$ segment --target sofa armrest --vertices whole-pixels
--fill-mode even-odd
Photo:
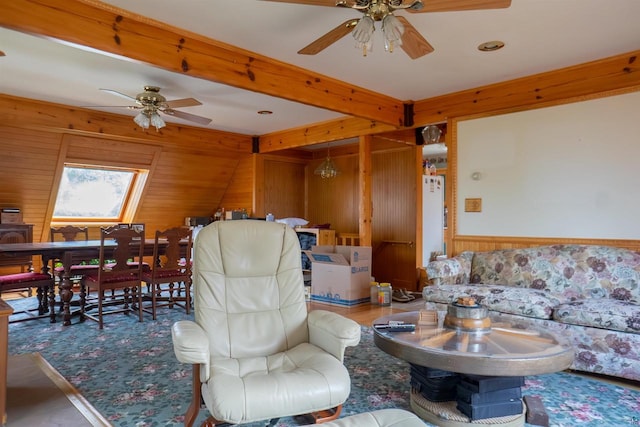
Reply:
[[[335,357],[342,362],[344,358],[345,347],[356,346],[360,340],[361,330],[360,325],[354,321],[336,313],[324,310],[314,310],[309,312],[308,317],[309,339],[311,344],[315,345],[330,353]]]
[[[426,269],[427,279],[431,281],[434,285],[447,284],[467,284],[471,273],[471,262],[474,253],[471,251],[466,251],[454,257],[446,259],[432,261],[427,264]]]
[[[207,378],[201,378],[202,382],[208,379],[210,368],[210,359],[209,342],[203,329],[195,322],[188,320],[182,320],[174,323],[172,327],[172,339],[175,356],[181,363],[198,364],[203,365],[200,370],[200,376],[204,375]]]

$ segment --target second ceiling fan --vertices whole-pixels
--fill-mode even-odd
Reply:
[[[362,48],[364,56],[371,47],[371,39],[374,29],[374,22],[382,21],[382,28],[384,35],[386,50],[393,51],[394,47],[400,46],[410,58],[417,59],[435,50],[427,41],[404,16],[395,16],[394,12],[398,10],[406,10],[411,13],[440,12],[491,9],[508,8],[511,4],[511,0],[265,0],[268,1],[320,6],[342,7],[354,9],[365,15],[360,18],[349,19],[300,50],[298,54],[314,55],[322,51],[348,34],[353,33],[357,46]]]
[[[143,92],[139,93],[134,97],[112,89],[99,89],[102,91],[116,95],[132,101],[133,105],[123,106],[126,108],[140,110],[140,113],[150,118],[155,113],[161,112],[161,113],[204,125],[209,124],[212,120],[208,118],[177,110],[176,108],[187,107],[202,105],[201,102],[193,98],[188,98],[172,100],[167,100],[164,96],[160,94],[160,88],[155,86],[146,85]]]

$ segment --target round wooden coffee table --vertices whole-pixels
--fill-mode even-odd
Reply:
[[[415,330],[408,332],[393,332],[373,326],[374,343],[385,352],[415,365],[456,373],[481,376],[510,377],[533,375],[556,372],[568,368],[573,360],[574,352],[571,346],[553,335],[539,329],[526,320],[513,324],[505,323],[497,315],[489,314],[490,326],[482,325],[479,329],[444,326],[445,313],[440,312],[435,322],[430,323],[423,312],[405,312],[382,317],[375,320],[374,325],[398,322],[415,325]],[[525,414],[472,421],[456,409],[455,402],[430,402],[419,393],[411,392],[411,406],[416,413],[429,422],[443,426],[489,425],[507,427],[524,425]]]

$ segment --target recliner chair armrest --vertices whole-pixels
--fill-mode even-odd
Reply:
[[[203,329],[196,323],[189,320],[182,320],[174,323],[172,327],[172,339],[175,356],[181,363],[198,364],[202,364],[201,375],[208,377],[210,368],[210,360],[209,341]]]
[[[333,355],[342,362],[344,358],[345,347],[355,346],[360,342],[361,329],[358,323],[339,314],[324,310],[313,310],[308,313],[308,317],[309,337],[310,343],[319,347]]]

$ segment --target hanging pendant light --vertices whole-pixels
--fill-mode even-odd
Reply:
[[[439,143],[442,132],[440,128],[436,125],[428,125],[422,130],[422,134],[425,144],[434,144]]]
[[[333,178],[337,176],[340,173],[337,168],[335,164],[330,157],[330,151],[329,144],[327,146],[327,156],[323,162],[315,169],[314,174],[319,175],[324,179]]]

